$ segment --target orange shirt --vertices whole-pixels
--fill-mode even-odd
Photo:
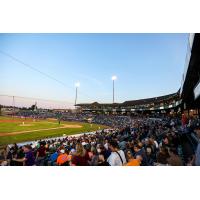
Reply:
[[[68,161],[68,156],[65,152],[64,154],[59,155],[57,159],[57,164],[60,165],[61,165]]]
[[[126,166],[140,166],[140,162],[136,159],[131,159],[127,164]]]

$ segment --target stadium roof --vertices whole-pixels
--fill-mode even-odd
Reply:
[[[123,105],[139,105],[144,104],[155,103],[163,101],[170,99],[171,99],[178,96],[178,93],[175,93],[167,95],[156,97],[150,98],[137,100],[127,101],[124,102]]]
[[[103,104],[96,102],[92,103],[91,104],[89,103],[85,103],[75,105],[77,106],[96,106],[100,105],[109,106],[119,106],[117,105],[124,106],[140,105],[144,104],[157,103],[164,101],[166,101],[176,97],[178,98],[179,96],[179,90],[178,92],[167,95],[156,97],[144,99],[134,100],[126,101],[122,103],[113,103],[115,104],[109,103],[101,103]]]

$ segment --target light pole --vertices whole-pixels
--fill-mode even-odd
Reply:
[[[80,87],[80,83],[78,82],[76,83],[75,84],[76,91],[75,100],[75,109],[76,107],[77,102],[78,88]]]
[[[15,97],[13,95],[13,118],[14,120],[15,107]]]
[[[117,78],[118,77],[114,75],[113,77],[112,75],[113,87],[113,105],[115,101],[115,81]]]

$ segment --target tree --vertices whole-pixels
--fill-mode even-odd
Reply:
[[[36,105],[33,105],[28,109],[34,111],[38,108],[37,107]]]

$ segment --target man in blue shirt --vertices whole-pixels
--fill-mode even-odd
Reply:
[[[52,154],[51,155],[49,159],[50,161],[50,165],[53,166],[57,164],[55,164],[58,157],[58,152],[57,151]]]
[[[23,162],[25,166],[31,166],[35,165],[35,159],[34,155],[32,151],[32,147],[29,145],[25,145],[23,148],[25,155],[25,157],[20,159],[15,159],[14,157],[13,161],[19,162]]]

